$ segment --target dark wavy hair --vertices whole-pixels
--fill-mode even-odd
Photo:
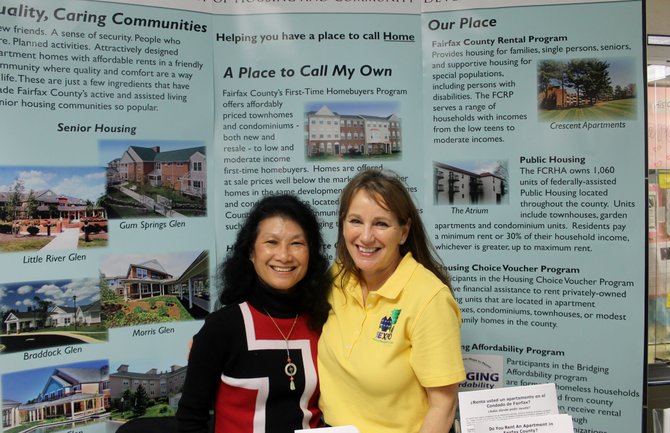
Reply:
[[[405,225],[410,220],[410,227],[407,239],[399,248],[401,257],[410,251],[415,260],[429,270],[446,285],[450,288],[450,276],[429,239],[417,208],[409,192],[396,173],[388,170],[368,169],[361,172],[352,178],[341,192],[338,216],[338,230],[336,251],[337,261],[342,265],[338,277],[341,278],[342,287],[351,274],[360,280],[360,273],[347,249],[343,234],[344,221],[354,196],[361,189],[382,207],[395,215],[401,225]]]
[[[295,286],[301,309],[309,314],[309,327],[319,331],[327,318],[330,307],[327,297],[331,282],[328,270],[329,265],[317,217],[310,206],[291,194],[266,196],[257,202],[250,211],[238,233],[235,243],[224,261],[219,267],[219,273],[221,288],[219,299],[222,305],[239,303],[247,300],[252,286],[257,283],[257,277],[253,264],[250,259],[258,233],[258,227],[263,220],[277,216],[288,219],[298,224],[305,234],[309,252],[308,268],[305,277]]]

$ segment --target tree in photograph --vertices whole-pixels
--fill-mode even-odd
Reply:
[[[145,414],[147,409],[149,405],[149,397],[144,387],[140,384],[134,394],[134,398],[133,411],[134,415],[139,417]]]
[[[26,205],[25,210],[27,218],[32,219],[36,219],[38,216],[38,210],[39,204],[35,195],[34,191],[31,189],[29,193],[26,201]]]
[[[10,186],[9,191],[8,199],[6,207],[7,212],[9,220],[15,220],[19,219],[20,214],[23,195],[25,187],[23,181],[17,178],[16,178],[15,182]]]
[[[611,84],[611,79],[609,73],[610,64],[606,61],[595,59],[587,60],[588,78],[584,91],[585,97],[589,99],[589,104],[594,105],[597,101],[610,99],[612,91]]]
[[[106,208],[108,200],[108,198],[107,194],[102,194],[96,199],[95,206],[98,208]]]
[[[542,96],[540,100],[540,107],[547,109],[554,109],[561,105],[565,105],[563,101],[558,102],[556,93],[550,90],[560,87],[560,94],[564,95],[566,84],[565,63],[554,60],[546,60],[539,63],[538,70],[538,94]]]
[[[121,399],[120,410],[123,412],[127,411],[132,410],[134,403],[134,396],[131,390],[130,389],[126,389],[123,393]]]
[[[59,216],[58,206],[54,203],[49,203],[47,209],[50,220],[51,219],[56,217]]]
[[[593,105],[598,101],[599,97],[611,84],[611,80],[609,76],[609,63],[598,59],[576,59],[568,62],[566,72],[568,80],[573,85],[577,92],[577,106],[580,107],[582,98],[588,100],[589,104]]]
[[[493,172],[493,174],[503,179],[502,183],[501,184],[501,194],[503,197],[506,193],[506,185],[508,181],[508,172],[506,164],[499,160],[497,166]]]
[[[35,295],[33,298],[33,300],[37,306],[33,307],[33,311],[39,312],[39,316],[41,324],[46,324],[47,319],[50,311],[54,305],[52,301],[46,300],[42,300],[39,296]]]
[[[114,290],[110,288],[108,283],[105,279],[101,273],[100,278],[100,294],[102,302],[114,302],[117,298]]]
[[[586,77],[588,72],[587,69],[586,64],[584,59],[575,59],[577,60],[572,60],[567,64],[566,75],[568,80],[574,87],[576,91],[577,100],[576,104],[578,108],[581,104],[583,88],[587,79]]]

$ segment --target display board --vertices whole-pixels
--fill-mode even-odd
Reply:
[[[454,292],[463,313],[463,352],[469,376],[461,391],[556,382],[561,413],[572,414],[576,432],[641,431],[644,354],[645,262],[645,175],[642,1],[505,1],[345,2],[334,0],[269,2],[215,1],[23,1],[0,5],[0,152],[0,299],[2,318],[0,377],[4,430],[14,432],[33,425],[61,422],[70,430],[72,417],[88,421],[77,431],[112,431],[134,416],[172,416],[184,380],[188,342],[216,303],[216,271],[251,205],[263,194],[294,192],[315,207],[333,259],[339,191],[354,174],[368,167],[394,170],[404,179],[421,210],[429,235],[452,277]]]

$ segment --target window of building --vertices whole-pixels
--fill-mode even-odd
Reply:
[[[147,279],[148,277],[148,271],[145,269],[141,268],[137,267],[139,268],[136,268],[136,277],[139,279]]]

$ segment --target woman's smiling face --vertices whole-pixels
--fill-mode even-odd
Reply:
[[[348,210],[344,219],[343,238],[346,244],[347,250],[366,283],[383,282],[391,275],[401,261],[400,246],[405,240],[409,232],[409,223],[401,225],[396,215],[384,207],[364,190],[359,190],[353,196]],[[379,287],[369,287],[373,290]]]
[[[262,220],[258,227],[258,232],[250,259],[259,278],[270,287],[277,290],[287,291],[303,279],[307,272],[309,261],[309,250],[307,241],[303,228],[294,221],[277,215]]]

